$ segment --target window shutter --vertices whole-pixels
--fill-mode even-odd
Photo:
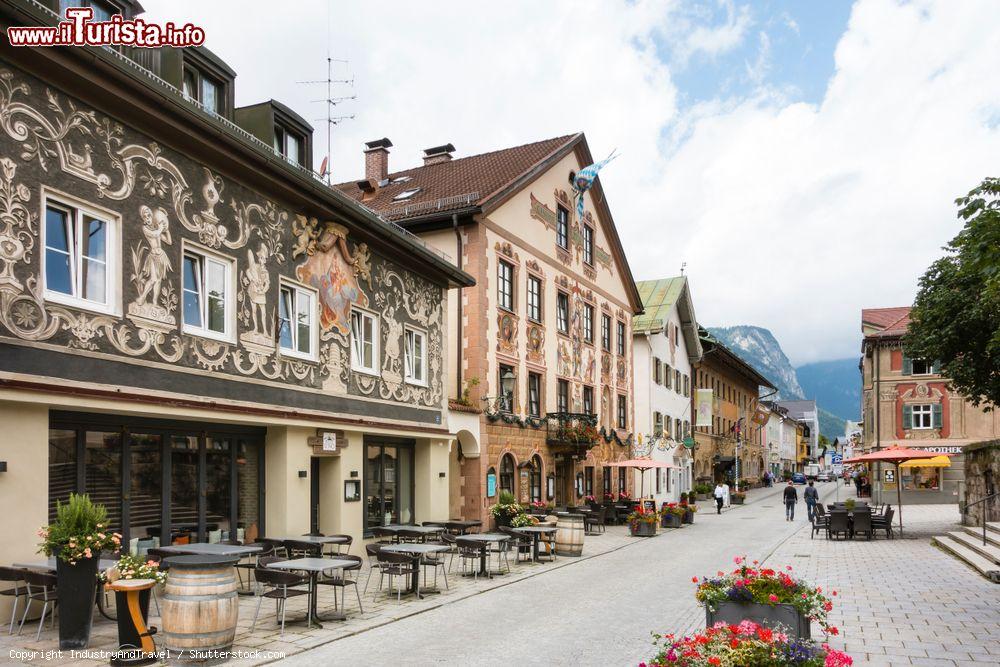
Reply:
[[[935,360],[932,365],[931,372],[933,374],[941,374],[941,364],[940,360]]]
[[[932,428],[942,428],[942,405],[939,403],[932,405]]]
[[[912,375],[912,359],[903,352],[902,361],[902,375]]]
[[[912,405],[903,405],[903,429],[912,429],[913,425]]]

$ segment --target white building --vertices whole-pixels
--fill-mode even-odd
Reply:
[[[789,400],[777,402],[782,407],[787,409],[789,417],[805,424],[808,428],[807,438],[808,442],[808,448],[807,457],[810,462],[816,462],[819,455],[818,437],[820,432],[817,406],[815,400]]]
[[[692,364],[701,359],[702,351],[695,314],[686,276],[639,282],[637,286],[643,303],[644,313],[633,318],[633,377],[637,440],[634,448],[636,457],[646,457],[671,464],[673,468],[637,472],[636,487],[659,503],[676,501],[680,493],[691,490],[693,475],[691,419],[692,411]]]
[[[784,471],[792,472],[796,470],[796,422],[789,417],[788,410],[774,402],[765,401],[764,406],[768,408],[770,412],[769,419],[765,429],[766,439],[764,443],[765,455],[768,462],[768,468],[772,475],[779,479]]]

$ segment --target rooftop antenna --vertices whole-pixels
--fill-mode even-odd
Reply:
[[[682,262],[680,269],[680,272],[681,276],[685,275],[686,263],[687,262]]]
[[[350,86],[353,90],[354,82],[354,77],[339,79],[333,79],[333,71],[334,63],[339,63],[349,67],[350,61],[332,58],[329,50],[330,38],[330,9],[329,2],[327,6],[328,23],[327,78],[322,80],[312,80],[300,81],[296,83],[309,85],[326,84],[326,98],[310,100],[311,103],[325,103],[326,117],[312,119],[316,121],[325,121],[327,126],[327,152],[320,169],[320,177],[326,179],[327,184],[331,185],[332,173],[332,133],[333,127],[346,120],[354,119],[356,115],[334,115],[336,106],[346,101],[355,100],[357,96],[353,94],[345,96],[333,97],[333,84]]]

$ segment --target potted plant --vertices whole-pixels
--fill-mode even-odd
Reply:
[[[164,584],[167,578],[167,573],[161,570],[158,563],[152,560],[146,561],[141,556],[130,554],[123,554],[115,565],[99,573],[98,578],[107,587],[119,579],[128,580],[150,579],[159,584]],[[135,627],[124,610],[128,608],[126,593],[122,591],[115,591],[116,609],[121,610],[118,616],[119,643],[121,647],[133,647],[140,646],[141,639],[136,633]],[[148,618],[149,604],[152,588],[143,590],[138,593],[139,608],[145,625]]]
[[[654,634],[656,655],[644,663],[647,667],[702,667],[708,665],[767,665],[771,667],[795,666],[800,667],[846,667],[854,663],[850,656],[825,644],[818,645],[810,640],[801,640],[751,621],[743,621],[738,624],[719,623],[701,632],[683,636]]]
[[[631,536],[655,536],[656,532],[656,525],[659,518],[659,512],[645,510],[641,504],[632,512],[628,515],[627,519],[630,529]]]
[[[735,557],[737,568],[727,575],[721,574],[711,578],[692,578],[698,585],[695,598],[706,608],[706,627],[712,627],[719,622],[737,624],[744,620],[774,628],[780,627],[794,637],[810,639],[810,621],[815,620],[828,635],[838,635],[838,629],[828,623],[827,618],[833,604],[823,593],[822,588],[812,586],[791,576],[791,566],[782,571],[761,567],[757,561],[747,564],[745,557]]]
[[[505,491],[501,491],[499,495],[497,504],[491,506],[490,511],[498,527],[503,526],[509,526],[512,519],[523,512],[521,506],[517,503],[516,499],[512,493]]]
[[[737,505],[743,505],[747,494],[741,491],[742,492],[734,492],[730,494],[731,503]]]
[[[679,506],[684,509],[685,513],[682,519],[683,523],[688,524],[694,524],[694,516],[697,511],[697,505],[689,503],[685,499],[685,494],[681,494],[682,498]]]
[[[845,507],[849,514],[851,512],[855,509],[856,504],[856,500],[853,498],[847,498],[845,501]]]
[[[694,490],[696,496],[696,500],[700,500],[699,501],[708,499],[709,495],[712,491],[712,488],[708,485],[704,483],[700,483],[695,485]]]
[[[679,528],[683,527],[683,518],[688,511],[676,503],[665,503],[661,510],[661,527],[666,528]]]
[[[119,551],[122,536],[108,531],[107,511],[104,506],[93,504],[88,495],[71,494],[66,503],[57,501],[55,521],[38,532],[42,540],[38,552],[57,557],[56,565],[59,595],[59,648],[65,650],[86,648],[89,643],[95,601],[98,563],[102,551]]]

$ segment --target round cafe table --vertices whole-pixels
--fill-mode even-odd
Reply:
[[[155,587],[156,581],[152,579],[136,579],[128,580],[120,579],[108,585],[109,590],[124,594],[127,604],[127,614],[122,610],[118,611],[117,618],[119,637],[119,654],[112,657],[110,661],[111,665],[145,665],[157,662],[152,634],[147,628],[140,606],[140,593]]]

